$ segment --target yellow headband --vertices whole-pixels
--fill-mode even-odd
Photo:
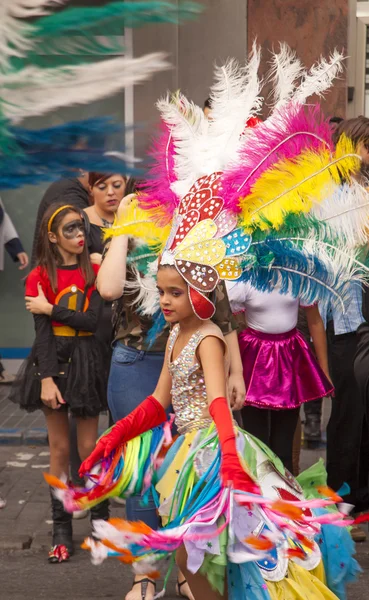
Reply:
[[[54,212],[51,216],[48,222],[48,226],[47,228],[49,233],[51,230],[52,224],[55,217],[63,210],[67,208],[71,208],[77,211],[78,213],[78,209],[72,205],[63,205],[54,211]]]

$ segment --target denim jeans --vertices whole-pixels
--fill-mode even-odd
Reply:
[[[123,418],[129,414],[148,396],[153,393],[160,375],[164,358],[164,353],[149,353],[125,346],[117,341],[114,345],[108,385],[108,402],[110,411],[115,422]],[[153,499],[150,497],[149,506],[142,506],[141,496],[133,496],[126,501],[126,511],[128,520],[135,521],[143,521],[153,529],[157,529],[160,522]]]

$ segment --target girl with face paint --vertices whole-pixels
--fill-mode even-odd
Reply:
[[[83,212],[70,205],[52,204],[42,220],[38,246],[38,259],[36,268],[31,271],[26,281],[26,308],[33,314],[36,334],[30,357],[24,363],[12,388],[11,399],[29,412],[40,409],[44,412],[47,425],[50,450],[50,474],[58,477],[69,473],[69,413],[75,417],[77,427],[78,449],[81,460],[87,457],[94,447],[97,437],[99,413],[107,408],[106,397],[107,380],[105,371],[102,367],[103,353],[95,334],[103,302],[95,287],[95,280],[99,267],[91,264],[86,243],[86,226]],[[55,563],[67,560],[73,552],[72,529],[72,515],[64,511],[63,506],[55,497],[51,496],[53,527],[53,539],[48,561]],[[91,510],[91,519],[108,519],[108,503],[103,503]]]

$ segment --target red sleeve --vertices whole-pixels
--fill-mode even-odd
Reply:
[[[30,272],[26,279],[25,290],[25,295],[28,296],[34,296],[34,297],[38,295],[38,291],[37,287],[38,283],[43,284],[43,288],[45,288],[45,283],[43,274],[40,265]],[[44,293],[47,291],[44,289]]]

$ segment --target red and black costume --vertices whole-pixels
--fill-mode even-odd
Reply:
[[[101,346],[94,334],[96,330],[102,305],[102,300],[95,287],[90,287],[85,295],[85,280],[78,265],[57,267],[57,289],[53,291],[47,272],[43,267],[35,267],[27,277],[25,293],[28,296],[37,296],[39,282],[48,301],[54,305],[51,316],[43,315],[34,315],[36,337],[30,356],[23,365],[11,392],[11,399],[29,412],[43,407],[40,397],[41,379],[52,376],[66,403],[66,407],[76,416],[91,417],[96,416],[107,407],[106,398],[106,375],[102,367],[103,353]],[[98,266],[92,265],[97,275]],[[85,296],[84,306],[81,305]]]

